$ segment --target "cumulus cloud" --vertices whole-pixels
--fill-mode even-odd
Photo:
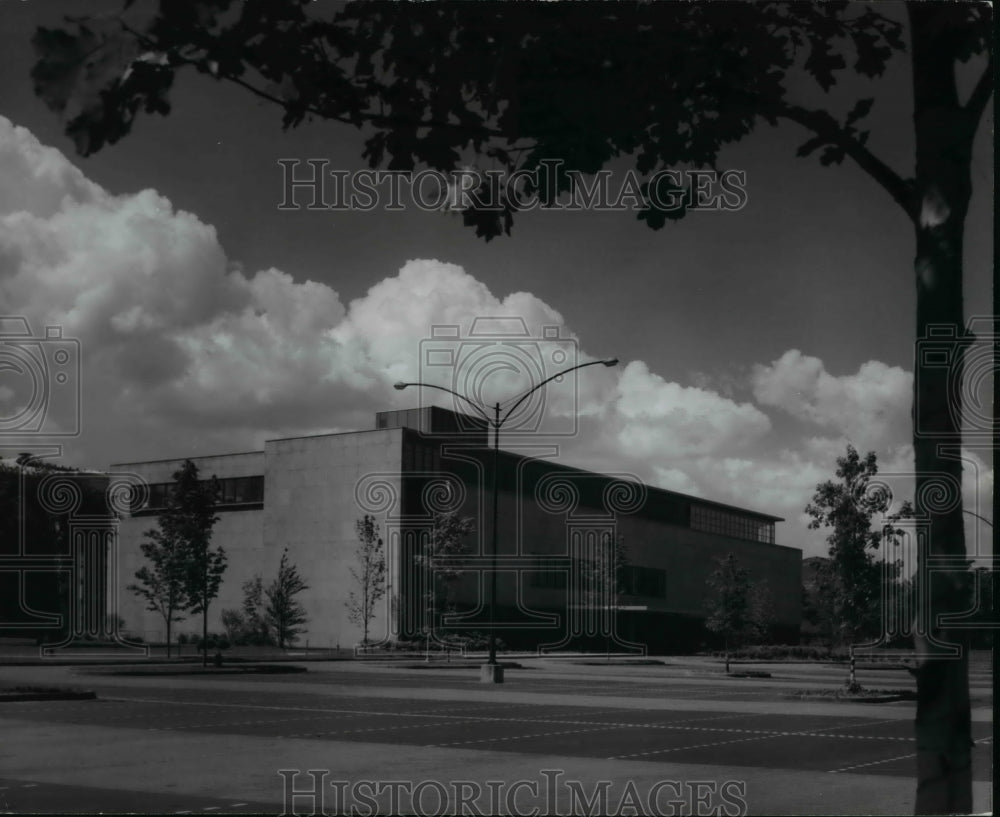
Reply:
[[[460,390],[489,403],[518,395],[541,377],[592,358],[555,308],[527,291],[498,295],[460,266],[435,259],[409,260],[347,305],[329,283],[296,280],[278,268],[245,272],[223,250],[214,229],[153,190],[116,196],[91,182],[62,155],[0,116],[0,251],[0,316],[25,316],[37,336],[53,325],[81,343],[83,434],[66,446],[70,461],[91,467],[119,461],[248,450],[269,437],[371,428],[373,411],[431,400],[454,406],[447,394],[393,391],[393,382],[416,379]],[[830,477],[848,438],[860,448],[877,447],[909,427],[910,374],[874,361],[848,376],[831,376],[821,361],[794,350],[752,373],[756,405],[736,400],[705,378],[689,386],[667,381],[639,360],[613,368],[595,365],[546,387],[528,407],[545,410],[542,431],[578,432],[558,439],[561,461],[599,471],[628,472],[654,485],[788,517],[780,542],[806,544],[801,512],[816,483]],[[775,407],[823,431],[789,450],[773,452],[772,421],[762,408]],[[6,419],[22,398],[19,382],[0,370],[0,414]],[[980,502],[992,489],[992,472],[984,462],[973,482],[966,485],[967,499]],[[67,403],[57,421],[69,427]],[[911,467],[903,452],[897,470]]]
[[[771,429],[770,419],[757,408],[747,403],[737,403],[714,392],[669,382],[649,370],[644,362],[634,361],[626,366],[619,381],[614,404],[616,419],[619,425],[617,436],[624,451],[632,456],[656,452],[663,457],[687,457],[742,449],[755,442]]]
[[[793,348],[769,365],[758,365],[753,368],[752,381],[755,398],[761,405],[775,407],[802,421],[839,432],[859,445],[872,447],[906,438],[909,434],[912,393],[912,374],[900,368],[875,361],[863,363],[856,374],[835,376],[827,372],[822,360],[805,355]]]
[[[517,394],[552,372],[588,360],[558,311],[527,291],[499,297],[459,266],[431,259],[411,260],[346,306],[328,283],[295,280],[277,268],[246,273],[226,256],[214,229],[153,190],[116,196],[87,180],[60,152],[43,146],[28,131],[0,118],[0,173],[17,183],[5,186],[0,202],[0,314],[25,316],[37,335],[54,325],[82,345],[83,435],[75,445],[80,458],[124,459],[183,454],[215,445],[223,449],[247,447],[271,435],[369,427],[373,409],[415,404],[422,396],[392,391],[393,381],[418,379],[464,390],[485,401]],[[578,406],[601,412],[602,396],[615,386],[615,374],[594,369],[587,379],[567,378],[544,391],[547,414],[575,418]],[[505,319],[509,337],[469,338],[483,319]],[[456,351],[450,366],[428,366],[427,351],[440,347]],[[433,337],[434,328],[456,327],[459,340]],[[8,378],[0,378],[5,403],[18,402]],[[556,338],[537,339],[544,327],[555,327]],[[535,338],[515,338],[519,326]]]

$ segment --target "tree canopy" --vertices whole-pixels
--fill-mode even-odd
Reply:
[[[892,57],[908,48],[902,21],[872,5],[843,3],[435,4],[358,3],[337,8],[304,0],[163,2],[155,9],[127,0],[119,17],[78,21],[68,30],[39,29],[34,38],[40,57],[32,75],[39,95],[66,119],[66,129],[82,155],[93,153],[129,134],[140,113],[168,115],[176,73],[191,69],[221,82],[234,83],[278,107],[285,129],[319,118],[364,129],[365,157],[373,168],[455,170],[471,160],[501,168],[509,174],[537,169],[543,161],[561,160],[570,169],[592,174],[617,157],[631,156],[640,174],[681,166],[715,168],[721,148],[748,135],[762,122],[794,121],[809,133],[798,155],[817,154],[824,165],[853,159],[915,220],[920,210],[920,190],[869,150],[866,120],[875,98],[849,99],[841,111],[808,105],[809,86],[825,95],[846,74],[878,78]],[[935,30],[934,62],[952,64],[988,50],[991,11],[986,4],[929,3],[923,13]],[[485,239],[510,231],[519,202],[507,198],[499,208],[466,208],[465,219]],[[991,70],[988,65],[968,101],[952,105],[961,115],[958,137],[969,142],[991,93]],[[640,218],[655,229],[684,214],[686,207],[660,207],[667,191],[651,196],[647,186]],[[553,206],[572,181],[562,172],[538,175],[538,199]],[[687,188],[688,207],[697,193]]]
[[[830,529],[827,539],[830,559],[827,570],[820,571],[828,586],[823,590],[830,595],[834,624],[839,639],[854,645],[862,639],[876,640],[883,632],[882,605],[886,572],[882,564],[875,559],[875,553],[897,533],[890,523],[891,495],[874,479],[878,473],[877,455],[872,451],[863,456],[849,444],[845,455],[837,458],[836,479],[817,484],[812,500],[804,511],[811,517],[809,527],[813,529]],[[887,577],[895,581],[898,570],[893,559]],[[910,506],[906,502],[902,511],[909,516]],[[883,560],[889,555],[883,551]]]

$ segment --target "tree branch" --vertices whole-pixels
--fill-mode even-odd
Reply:
[[[833,116],[825,111],[813,111],[798,106],[785,104],[774,110],[775,115],[795,122],[810,130],[823,140],[842,149],[846,155],[850,157],[889,194],[911,219],[917,218],[917,208],[910,183],[898,174],[837,123]]]
[[[979,121],[988,102],[992,96],[994,63],[991,55],[984,70],[972,92],[965,106],[966,111],[970,114],[970,129],[973,134],[977,130]]]
[[[484,125],[476,127],[442,120],[422,120],[390,115],[370,110],[359,114],[360,120],[376,127],[389,128],[396,126],[445,129],[468,135],[469,139],[478,138],[489,139],[496,138],[510,140],[502,131]],[[176,50],[172,50],[174,66],[188,65],[217,79],[233,83],[261,99],[276,105],[287,111],[292,107],[290,103],[242,78],[230,73],[218,73],[210,69],[208,58],[183,56]],[[301,110],[327,120],[358,126],[360,122],[350,117],[333,113],[319,104],[301,106]],[[144,47],[161,53],[170,54],[171,50],[119,19],[122,29],[137,40]]]

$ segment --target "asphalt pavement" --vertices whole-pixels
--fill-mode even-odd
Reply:
[[[409,669],[340,663],[310,666],[310,673],[292,676],[138,677],[78,674],[76,667],[0,667],[0,683],[46,682],[95,688],[99,700],[7,703],[0,705],[0,794],[12,812],[117,811],[268,813],[334,814],[354,807],[357,814],[466,812],[472,814],[616,813],[912,814],[914,755],[912,702],[881,704],[789,700],[783,696],[805,684],[837,685],[840,671],[807,666],[774,672],[774,679],[730,679],[704,667],[586,667],[537,662],[509,672],[503,686],[482,685],[474,668]],[[977,812],[990,809],[992,701],[983,677],[976,682],[974,774]],[[908,682],[905,674],[880,672],[863,678],[865,684],[899,688]]]

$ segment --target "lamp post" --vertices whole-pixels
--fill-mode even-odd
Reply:
[[[498,402],[490,408],[446,387],[419,382],[399,382],[394,384],[394,389],[403,390],[410,386],[431,388],[446,392],[462,400],[476,411],[493,429],[492,504],[492,537],[490,590],[488,598],[489,622],[488,658],[487,664],[489,680],[496,682],[502,680],[496,659],[495,614],[498,543],[498,470],[499,434],[501,428],[521,404],[536,391],[556,379],[579,369],[594,365],[615,366],[619,362],[616,357],[579,364],[561,371],[543,380],[527,391],[501,416],[501,404]]]

